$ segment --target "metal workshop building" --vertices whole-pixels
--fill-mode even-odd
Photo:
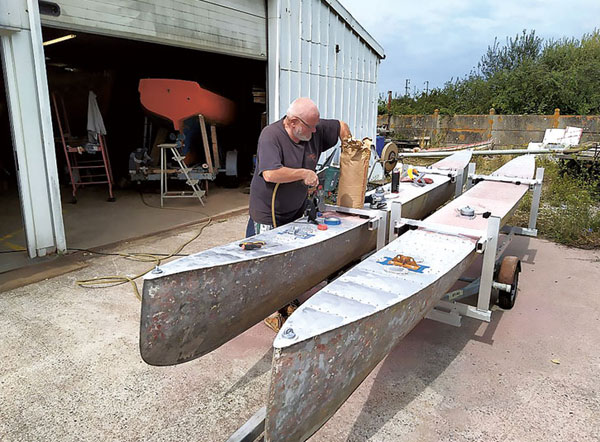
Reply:
[[[49,70],[61,69],[63,74],[75,75],[76,69],[65,70],[64,63],[52,63],[55,51],[74,61],[86,59],[96,69],[97,77],[102,77],[102,63],[110,63],[113,56],[118,58],[115,79],[143,75],[138,60],[127,68],[128,58],[142,57],[155,65],[152,73],[184,77],[183,67],[200,79],[205,74],[215,88],[225,92],[239,82],[247,91],[261,82],[266,94],[265,110],[268,122],[277,121],[283,114],[291,100],[299,96],[309,96],[317,103],[324,118],[337,118],[348,122],[355,137],[376,136],[377,80],[379,63],[384,57],[383,49],[361,26],[337,0],[176,0],[165,2],[158,0],[58,0],[51,2],[32,0],[1,0],[0,5],[0,34],[7,114],[9,118],[24,228],[29,257],[67,250],[61,208],[59,176],[49,95]],[[44,48],[43,41],[71,33],[76,34],[81,44],[69,56],[66,43]],[[114,84],[112,93],[115,99],[122,95]],[[218,79],[229,78],[227,83]]]

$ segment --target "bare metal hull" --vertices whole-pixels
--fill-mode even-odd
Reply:
[[[328,277],[376,248],[376,232],[368,230],[367,220],[352,216],[341,215],[343,225],[331,227],[324,233],[313,228],[314,237],[307,239],[293,238],[281,233],[293,227],[306,228],[306,222],[302,220],[254,237],[266,241],[267,245],[260,250],[242,251],[235,242],[165,264],[161,274],[147,274],[144,278],[140,332],[140,352],[145,362],[152,365],[174,365],[199,357],[217,348],[238,335]],[[402,183],[399,194],[394,195],[402,204],[402,215],[411,218],[422,218],[452,197],[455,187],[447,176],[435,176],[433,184],[420,188],[408,183]],[[470,158],[470,153],[464,152],[436,163],[450,169],[465,168]]]
[[[338,409],[376,366],[404,336],[410,332],[436,304],[442,294],[446,293],[476,256],[472,254],[460,263],[440,281],[415,295],[389,307],[339,329],[335,329],[291,347],[274,350],[271,384],[276,387],[269,390],[266,423],[266,441],[304,441],[320,428]],[[292,396],[301,400],[289,400]]]
[[[477,240],[470,237],[442,234],[419,228],[402,236],[374,254],[313,296],[290,317],[275,339],[272,373],[265,422],[265,441],[304,441],[328,420],[373,369],[388,353],[437,303],[477,256],[476,249]],[[528,186],[484,181],[426,219],[434,219],[436,223],[485,231],[487,219],[480,215],[472,220],[457,216],[456,208],[468,204],[484,211],[489,211],[504,224],[527,190]],[[381,263],[398,254],[412,256],[423,266],[418,273],[392,266],[386,267]],[[534,165],[533,160],[520,158],[501,168],[497,173],[505,174],[512,169],[522,178],[532,178]]]
[[[317,244],[277,254],[266,254],[261,258],[214,266],[172,275],[144,282],[140,337],[140,349],[143,360],[152,365],[172,365],[188,361],[208,353],[251,327],[346,265],[374,249],[376,241],[376,232],[368,230],[367,223],[363,222],[341,235],[335,236]]]

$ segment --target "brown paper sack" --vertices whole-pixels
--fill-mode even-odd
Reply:
[[[342,149],[340,161],[340,176],[338,188],[338,196],[337,203],[341,206],[353,208],[363,208],[367,182],[367,177],[371,152],[372,139],[364,138],[362,141],[354,139],[349,139],[342,142]]]

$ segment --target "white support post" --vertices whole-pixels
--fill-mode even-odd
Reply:
[[[464,181],[464,169],[460,168],[457,172],[456,176],[455,177],[455,194],[454,196],[455,198],[461,195],[463,191]]]
[[[389,222],[388,243],[392,242],[396,237],[394,233],[395,229],[395,225],[397,221],[400,221],[402,213],[402,203],[399,201],[392,201],[391,206],[390,218]]]
[[[482,311],[489,311],[490,300],[493,280],[493,277],[499,233],[501,221],[499,217],[490,216],[488,220],[487,239],[486,247],[484,252],[481,277],[477,305],[477,310]]]
[[[65,238],[50,107],[38,2],[34,0],[3,0],[0,9],[0,38],[7,98],[11,122],[13,145],[18,166],[17,172],[23,220],[28,252],[30,257],[43,256],[52,251],[62,252],[66,250],[66,242]],[[11,22],[8,27],[4,20],[8,12]]]
[[[471,176],[475,174],[476,163],[469,163],[468,168],[467,177],[467,181],[466,190],[469,190],[473,185],[473,181],[471,178]]]
[[[542,183],[544,175],[544,168],[536,168],[536,180],[539,180],[539,184],[535,184],[530,213],[528,228],[531,230],[535,230],[536,228],[537,219],[539,208],[541,196]]]
[[[388,212],[384,210],[378,212],[378,216],[379,216],[378,220],[377,237],[377,251],[384,247],[387,243],[387,230]]]

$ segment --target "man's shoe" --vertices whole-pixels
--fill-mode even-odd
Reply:
[[[281,314],[277,312],[264,319],[264,324],[277,333],[280,329],[285,321],[282,315]]]

